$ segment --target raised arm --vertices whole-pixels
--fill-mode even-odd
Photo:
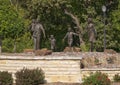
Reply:
[[[72,34],[76,36],[79,36],[79,34],[73,32]]]

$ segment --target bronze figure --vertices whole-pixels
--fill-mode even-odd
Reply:
[[[50,35],[50,38],[49,38],[51,45],[51,50],[54,51],[55,51],[56,45],[56,40],[54,36],[55,35]]]
[[[74,24],[76,24],[76,26],[78,30],[79,38],[80,44],[85,44],[83,38],[83,33],[82,35],[83,31],[82,25],[81,27],[79,21],[78,17],[73,14],[69,12],[67,11],[69,10],[64,9],[65,13],[66,14],[71,17]]]
[[[92,52],[94,47],[93,44],[95,42],[96,38],[96,30],[95,30],[93,22],[91,17],[89,17],[88,20],[88,26],[87,27],[89,39],[90,45],[90,51]]]
[[[42,25],[38,19],[37,20],[33,20],[31,26],[31,30],[33,33],[32,38],[33,36],[34,46],[34,50],[36,50],[40,49],[40,43],[42,35],[42,31],[45,39],[45,31]]]
[[[68,39],[68,43],[69,47],[72,47],[73,41],[73,37],[74,35],[79,36],[77,33],[75,33],[72,31],[70,26],[69,25],[68,31],[63,39],[63,41],[67,38]]]

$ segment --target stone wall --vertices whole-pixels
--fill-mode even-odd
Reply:
[[[43,69],[43,70],[45,73],[45,77],[47,82],[79,82],[81,81],[80,68],[80,61],[81,57],[69,56],[64,56],[66,57],[60,56],[51,56],[53,55],[47,56],[24,56],[26,55],[22,56],[18,55],[19,56],[15,55],[16,56],[1,55],[0,58],[0,71],[8,71],[12,73],[13,73],[14,80],[15,78],[14,72],[19,71],[19,70],[24,68],[25,67],[29,69],[33,69],[38,67]]]
[[[92,69],[88,68],[90,69],[82,69],[81,72],[81,77],[84,78],[88,76],[92,73],[96,73],[94,72],[99,71],[103,73],[107,74],[111,81],[113,81],[113,78],[115,74],[120,74],[120,68],[90,68]]]
[[[80,63],[82,59],[83,58],[87,56],[91,57],[90,56],[90,55],[93,56],[93,55],[94,54],[94,56],[99,56],[95,54],[95,53],[91,54],[91,53],[56,53],[51,55],[45,56],[35,56],[32,54],[1,54],[0,57],[0,71],[8,71],[12,73],[13,75],[14,80],[15,78],[14,72],[19,71],[19,70],[24,68],[25,67],[29,69],[33,69],[38,67],[43,69],[45,73],[47,83],[48,82],[71,82],[73,83],[80,82],[78,83],[82,82],[82,78],[89,75],[91,72],[100,71],[108,74],[111,79],[116,73],[120,73],[120,69],[119,67],[115,68],[88,68],[80,69]]]

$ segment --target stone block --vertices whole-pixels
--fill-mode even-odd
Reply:
[[[64,50],[64,52],[80,52],[82,50],[80,48],[76,47],[66,47]]]
[[[29,69],[42,68],[45,73],[47,83],[48,82],[79,82],[81,77],[82,78],[83,78],[90,75],[91,72],[102,71],[100,72],[107,73],[110,78],[112,79],[115,74],[120,73],[120,69],[118,68],[88,68],[80,69],[80,62],[81,62],[80,58],[76,56],[76,52],[74,56],[69,55],[66,56],[63,55],[64,56],[57,55],[57,56],[53,54],[54,55],[44,56],[20,56],[22,57],[18,56],[14,55],[15,56],[11,56],[3,55],[5,56],[0,55],[0,71],[8,71],[13,73],[14,75],[17,70],[18,71],[24,67],[28,68]],[[80,52],[80,55],[78,51],[79,56],[81,56],[81,54],[84,58],[84,60],[87,59],[86,63],[87,62],[89,66],[93,65],[88,62],[90,61],[94,61],[90,58],[94,58],[95,56],[101,60],[103,58],[107,58],[103,56],[116,56],[120,57],[119,56],[118,54],[112,54],[106,55],[106,53],[92,53],[94,52],[89,53],[85,52],[85,53]],[[42,49],[43,51],[47,51],[47,49]],[[119,58],[115,60],[119,60],[120,58]],[[67,57],[69,56],[69,60]],[[15,57],[14,59],[12,58]],[[73,58],[75,57],[76,59]],[[12,76],[14,77],[16,76]],[[66,54],[64,53],[66,55],[67,53]],[[17,59],[18,58],[20,59]]]
[[[0,64],[3,64],[1,65],[8,63],[4,60],[2,60],[1,59]]]
[[[52,54],[52,50],[48,50],[47,48],[43,48],[45,49],[37,50],[35,51],[35,55],[38,56],[43,56]]]
[[[105,53],[116,54],[117,52],[115,50],[111,49],[105,49],[104,51]]]
[[[24,49],[24,53],[30,53],[30,54],[34,53],[34,49]]]

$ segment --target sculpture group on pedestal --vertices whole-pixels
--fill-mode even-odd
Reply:
[[[74,40],[73,41],[73,36],[78,36],[79,38],[80,44],[85,42],[83,41],[82,36],[83,32],[82,34],[83,30],[81,26],[80,26],[78,18],[71,13],[66,10],[65,9],[65,14],[69,15],[73,20],[73,21],[75,24],[78,31],[77,33],[73,32],[71,27],[72,26],[68,25],[68,31],[63,39],[63,42],[67,37],[68,46],[71,47],[72,47],[73,42]],[[32,32],[32,35],[34,43],[34,50],[39,50],[40,48],[40,44],[42,35],[42,33],[45,39],[45,31],[42,25],[38,19],[35,20],[34,18],[31,24],[30,28]],[[90,51],[92,52],[94,47],[93,44],[95,42],[96,34],[96,30],[95,30],[93,22],[91,17],[88,17],[88,21],[87,21],[88,23],[87,28],[86,26],[88,33],[90,45]],[[55,35],[50,35],[50,38],[49,38],[51,45],[51,50],[54,51],[55,51],[56,47],[56,40],[54,36]]]

